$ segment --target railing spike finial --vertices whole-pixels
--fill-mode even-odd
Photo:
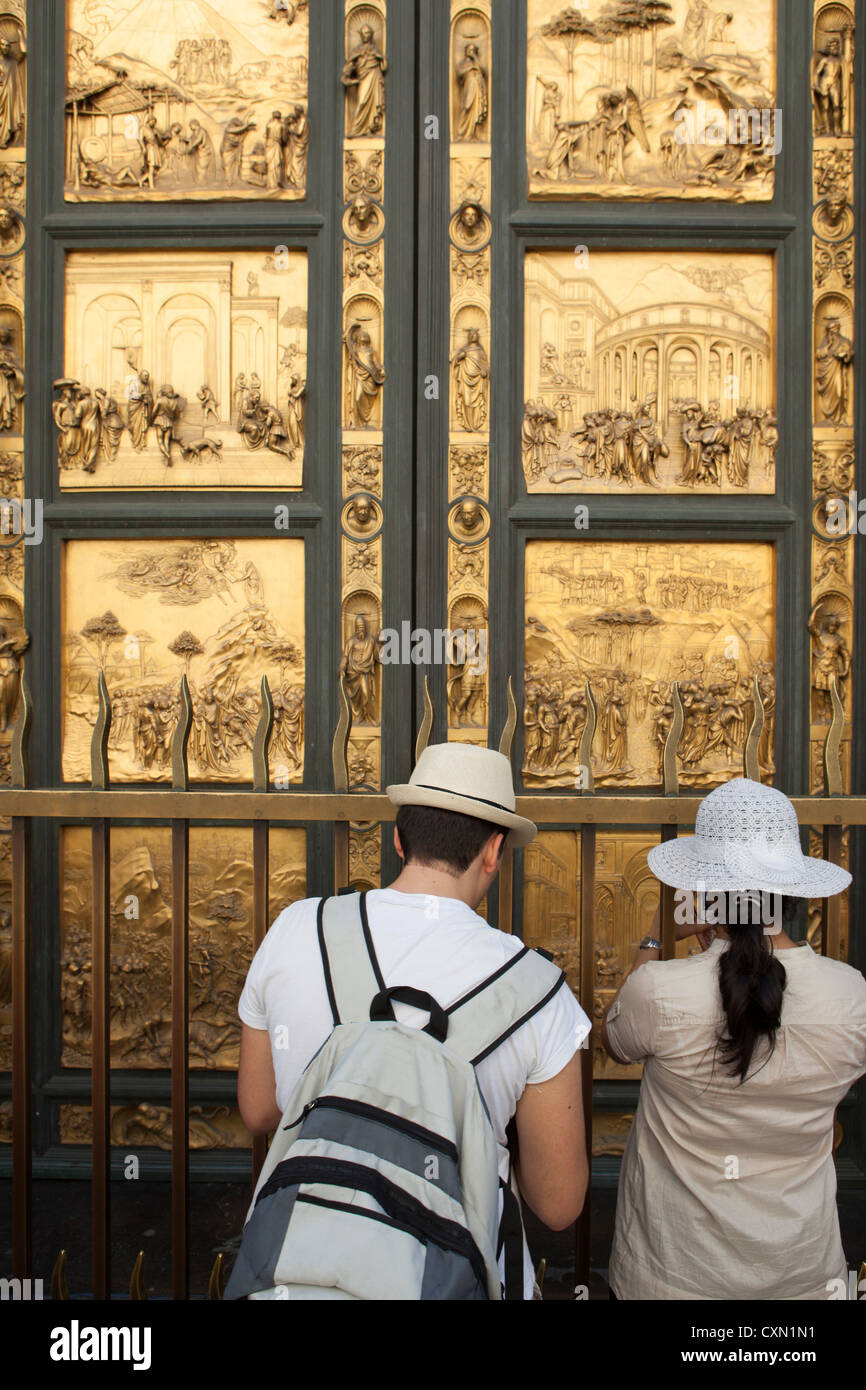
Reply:
[[[129,1290],[130,1301],[147,1301],[147,1295],[146,1289],[143,1278],[144,1251],[139,1251],[135,1261],[130,1279]]]
[[[33,709],[29,686],[26,677],[25,658],[21,657],[18,711],[11,732],[10,764],[11,786],[16,789],[26,789],[29,784],[29,743]]]
[[[507,719],[500,738],[499,747],[499,752],[510,760],[512,752],[513,742],[518,720],[518,711],[514,693],[513,678],[509,675],[507,686],[507,704],[508,712]]]
[[[334,789],[336,793],[347,793],[349,785],[348,761],[347,756],[352,724],[352,711],[346,688],[345,675],[341,673],[338,687],[340,714],[332,746],[332,758]]]
[[[430,692],[429,677],[425,674],[423,689],[424,713],[415,744],[415,763],[417,763],[422,753],[428,745],[434,719],[434,707]]]
[[[70,1299],[66,1275],[67,1255],[66,1249],[61,1249],[53,1267],[50,1282],[50,1294],[52,1301],[65,1301]]]
[[[269,750],[274,724],[274,706],[267,675],[263,675],[261,685],[262,712],[256,730],[253,749],[253,786],[255,793],[268,792],[270,786],[269,763]]]
[[[665,795],[677,795],[679,790],[677,759],[678,750],[684,727],[684,710],[678,682],[673,682],[671,700],[674,712],[663,750],[663,783]]]
[[[765,723],[765,710],[758,675],[755,673],[753,680],[754,715],[744,747],[744,778],[760,783],[761,777],[758,750]]]
[[[223,1298],[225,1281],[224,1276],[224,1256],[222,1252],[216,1255],[210,1274],[208,1285],[208,1300],[213,1301],[221,1301]]]
[[[580,781],[580,791],[594,792],[594,776],[592,766],[592,748],[597,726],[597,708],[590,681],[588,680],[585,687],[585,696],[587,708],[586,718],[579,745]]]
[[[833,714],[824,745],[823,756],[824,788],[826,796],[840,796],[844,794],[844,780],[842,770],[840,752],[845,719],[844,708],[838,691],[837,680],[834,675],[831,683],[830,692]]]
[[[180,710],[172,741],[172,785],[174,790],[187,791],[189,782],[187,750],[192,723],[193,711],[187,675],[183,674],[180,686]]]
[[[105,679],[104,670],[100,670],[98,684],[98,712],[91,740],[91,782],[94,790],[106,790],[109,786],[108,744],[112,721],[112,710],[110,697]]]

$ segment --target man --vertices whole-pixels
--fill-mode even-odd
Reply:
[[[249,132],[255,129],[255,121],[236,116],[229,121],[224,132],[220,150],[221,159],[225,184],[230,187],[242,182],[243,155],[244,143]]]
[[[404,868],[391,887],[368,893],[367,908],[374,947],[386,986],[408,986],[428,992],[446,1010],[522,952],[521,940],[491,929],[475,911],[495,881],[506,842],[518,848],[534,840],[537,827],[514,813],[515,800],[508,761],[495,751],[452,743],[427,748],[407,785],[388,787],[389,799],[399,808],[393,842]],[[506,1180],[509,1166],[506,1129],[514,1117],[519,1151],[515,1167],[520,1192],[537,1217],[552,1229],[564,1229],[580,1215],[586,1191],[587,1173],[578,1052],[592,1025],[564,986],[475,1068],[497,1140],[500,1176]],[[280,915],[253,961],[238,1008],[243,1025],[237,1092],[243,1121],[253,1135],[274,1131],[305,1067],[329,1036],[333,1025],[317,938],[317,899],[294,903]],[[399,1003],[394,1007],[398,1023],[423,1027],[425,1014]],[[524,1296],[532,1299],[534,1283],[528,1252],[524,1246]]]
[[[275,109],[266,127],[265,154],[268,190],[275,191],[283,186],[283,171],[284,149],[286,142],[286,130],[281,111]]]

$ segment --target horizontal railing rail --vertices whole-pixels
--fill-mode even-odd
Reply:
[[[262,944],[270,919],[268,868],[272,824],[327,823],[334,827],[334,889],[350,886],[350,824],[391,822],[397,813],[384,793],[349,790],[348,752],[353,718],[343,677],[339,687],[339,719],[332,746],[333,791],[272,790],[267,757],[274,725],[274,705],[266,677],[261,684],[261,715],[253,741],[251,787],[190,788],[187,751],[194,710],[186,677],[180,683],[180,713],[173,738],[171,786],[141,788],[110,785],[109,741],[113,710],[104,675],[99,676],[99,711],[91,743],[91,785],[36,788],[29,785],[28,744],[33,710],[24,672],[12,740],[11,786],[0,788],[0,816],[10,817],[12,849],[13,1251],[15,1277],[32,1277],[32,1121],[33,1111],[31,962],[32,822],[87,820],[91,827],[92,920],[91,925],[92,997],[91,1107],[92,1111],[92,1291],[95,1299],[111,1296],[110,1110],[110,859],[112,823],[125,821],[164,822],[171,826],[172,866],[171,949],[172,1296],[177,1299],[189,1297],[189,824],[221,822],[253,826],[253,949]],[[671,691],[673,714],[662,754],[662,790],[596,792],[591,768],[598,709],[589,682],[585,692],[587,714],[579,744],[580,791],[541,791],[517,796],[516,812],[543,826],[574,828],[580,832],[580,1003],[594,1021],[594,908],[597,832],[608,827],[656,827],[662,841],[675,838],[679,828],[693,826],[702,794],[678,788],[677,753],[686,720],[677,684]],[[833,712],[823,751],[824,794],[791,798],[802,826],[821,831],[823,857],[841,863],[845,828],[866,825],[866,798],[844,795],[840,753],[845,714],[834,682],[831,697]],[[766,718],[758,678],[754,679],[753,718],[743,749],[743,775],[760,781],[758,750]],[[841,900],[837,897],[823,900],[821,951],[838,959],[841,947]],[[498,927],[512,931],[514,856],[505,854],[498,884]],[[590,1195],[577,1226],[576,1271],[580,1283],[589,1283]],[[663,956],[672,958],[676,948],[673,889],[660,887]],[[592,1154],[592,1048],[586,1045],[581,1058],[588,1162]],[[509,678],[507,718],[498,749],[510,759],[518,721],[513,685]],[[429,741],[435,712],[425,680],[423,718],[415,746],[416,760]],[[266,1140],[253,1140],[252,1179],[255,1184],[265,1158]],[[209,1297],[221,1297],[222,1270],[212,1276]],[[138,1261],[130,1290],[142,1288]]]

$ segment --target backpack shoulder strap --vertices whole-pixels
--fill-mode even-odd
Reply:
[[[565,973],[534,950],[525,947],[497,971],[447,1009],[448,1023],[447,1046],[477,1065],[544,1007],[566,983]]]
[[[372,1000],[385,986],[374,948],[366,908],[366,892],[321,899],[317,914],[317,932],[329,1002],[335,1027],[341,1023],[367,1021]]]

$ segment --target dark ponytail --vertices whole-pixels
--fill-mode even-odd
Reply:
[[[719,1051],[722,1061],[741,1082],[746,1079],[755,1049],[761,1038],[767,1038],[769,1049],[763,1066],[774,1051],[776,1032],[781,1023],[782,998],[786,985],[786,971],[772,951],[772,935],[765,935],[763,922],[750,920],[752,915],[747,912],[745,921],[730,920],[737,914],[730,913],[726,930],[731,941],[719,960],[719,979],[722,1003],[726,1018],[726,1029],[719,1038]],[[797,900],[782,898],[782,923],[790,923],[796,914]]]

